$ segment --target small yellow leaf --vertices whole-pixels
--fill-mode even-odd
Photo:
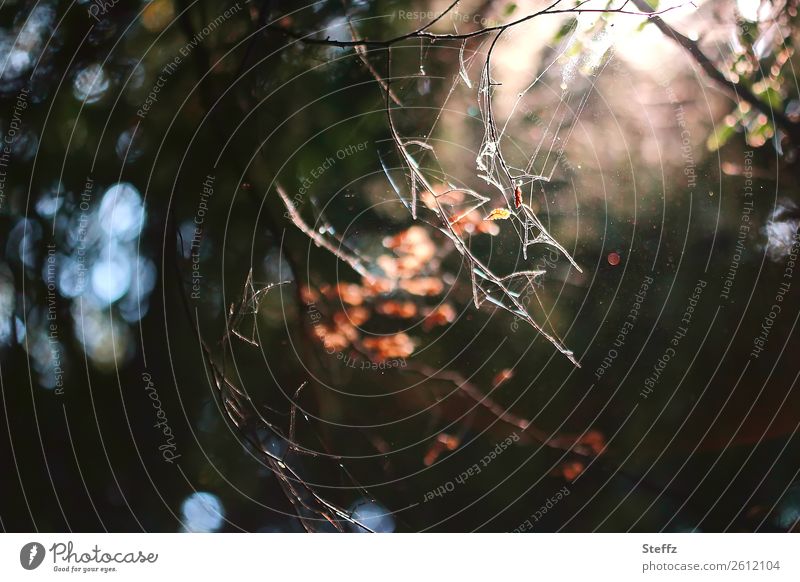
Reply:
[[[492,220],[490,221],[499,220],[506,220],[511,216],[511,212],[507,209],[503,208],[494,208],[490,213],[484,220]]]

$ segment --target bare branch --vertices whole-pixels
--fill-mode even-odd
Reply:
[[[301,231],[314,241],[317,246],[324,248],[349,265],[360,275],[370,282],[374,282],[375,278],[369,271],[363,263],[361,259],[351,254],[343,249],[341,243],[338,247],[330,242],[323,236],[307,225],[300,215],[293,203],[281,186],[277,184],[276,188],[286,208],[290,219]]]
[[[680,8],[683,4],[656,11],[636,11],[626,10],[627,0],[618,8],[582,8],[590,0],[585,0],[570,8],[556,8],[563,0],[558,0],[546,8],[504,24],[489,26],[465,33],[432,33],[427,30],[447,13],[453,9],[458,2],[454,2],[448,9],[431,22],[411,32],[387,39],[377,39],[373,40],[364,38],[347,41],[341,41],[333,40],[328,37],[324,39],[312,38],[313,33],[303,33],[277,25],[269,25],[264,28],[278,33],[309,45],[322,45],[343,48],[349,48],[358,46],[378,48],[386,48],[406,40],[417,38],[422,38],[435,41],[458,40],[466,40],[494,32],[500,32],[518,25],[543,15],[594,13],[607,14],[625,14],[635,16],[653,17]]]
[[[349,523],[370,532],[370,528],[352,517],[348,512],[325,499],[310,485],[283,459],[267,446],[263,436],[265,432],[287,442],[289,449],[296,452],[315,455],[314,452],[297,445],[284,437],[282,431],[263,416],[249,396],[232,382],[217,364],[211,350],[201,338],[200,340],[206,364],[210,370],[222,404],[228,417],[242,436],[258,454],[262,456],[279,481],[284,492],[294,507],[297,516],[307,531],[317,531],[316,522],[323,521],[330,523],[336,530],[345,531],[341,523]],[[224,354],[231,349],[229,332],[223,337],[222,346]],[[227,326],[230,331],[234,319],[239,315],[242,309],[235,309],[229,317]],[[294,410],[291,411],[289,432],[294,433]],[[295,394],[295,400],[305,385],[304,382]],[[249,275],[246,285],[252,284]],[[272,286],[260,291],[267,292]]]

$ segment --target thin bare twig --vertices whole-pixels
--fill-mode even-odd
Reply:
[[[391,98],[398,106],[402,107],[403,105],[401,101],[395,93],[377,71],[369,60],[367,53],[367,48],[363,45],[355,45],[354,50],[362,62],[383,89],[383,90],[387,92]],[[351,22],[348,22],[348,26],[352,37],[355,41],[357,38],[356,32]]]
[[[263,434],[265,430],[287,443],[289,450],[300,453],[316,455],[313,451],[308,450],[285,438],[282,432],[264,417],[248,395],[234,384],[218,366],[209,347],[201,339],[201,344],[207,365],[211,371],[220,398],[227,415],[238,431],[254,450],[265,458],[268,465],[278,479],[285,494],[294,507],[297,517],[308,531],[316,531],[315,521],[323,520],[329,523],[337,530],[344,531],[341,523],[348,523],[371,532],[370,528],[352,517],[348,512],[325,499],[265,443]],[[229,332],[223,339],[223,351],[231,349]],[[294,411],[292,409],[289,432],[294,433]],[[297,398],[305,383],[296,392]],[[317,516],[311,519],[306,514]],[[231,317],[236,317],[237,309]]]
[[[387,91],[385,105],[390,133],[396,147],[410,176],[412,219],[417,219],[418,187],[432,194],[436,205],[436,213],[440,222],[438,229],[453,242],[455,249],[469,262],[474,304],[478,309],[486,300],[510,312],[528,323],[572,362],[576,367],[580,366],[574,355],[554,332],[548,332],[533,319],[519,299],[518,294],[512,292],[508,286],[510,280],[516,278],[516,273],[506,276],[499,276],[473,254],[467,244],[455,230],[453,221],[449,220],[439,201],[442,195],[437,195],[415,159],[408,150],[408,145],[418,145],[429,151],[434,151],[427,143],[416,140],[403,140],[396,129],[392,113],[392,104]],[[571,263],[577,267],[577,263],[566,251],[547,231],[529,207],[525,211],[525,245],[529,244],[527,237],[529,225],[536,227],[540,232],[530,244],[540,242],[553,246],[568,257]],[[492,53],[490,48],[480,86],[486,89],[485,99],[491,99],[489,91],[489,59]],[[490,199],[468,189],[460,189],[460,191],[478,200],[473,208],[477,208]],[[386,51],[387,59],[387,72],[386,83],[391,88],[392,76],[392,48]],[[502,193],[504,187],[495,179],[488,175],[489,183],[495,183]],[[494,129],[489,131],[497,131],[494,124],[490,119],[489,123]],[[494,152],[498,154],[499,147]]]
[[[369,282],[375,282],[375,277],[363,263],[360,258],[346,251],[342,248],[341,241],[338,247],[317,232],[306,223],[300,215],[292,201],[280,185],[276,185],[276,189],[286,208],[289,217],[296,227],[313,240],[316,245],[327,250],[346,263],[356,272]]]
[[[543,15],[594,13],[609,14],[625,14],[629,15],[651,17],[669,12],[683,6],[679,5],[652,12],[631,11],[624,8],[628,1],[619,8],[596,9],[582,7],[590,0],[585,0],[570,8],[555,8],[564,0],[558,0],[546,8],[504,24],[489,26],[465,33],[432,33],[427,30],[453,9],[458,2],[454,3],[435,19],[424,26],[407,33],[387,39],[368,39],[364,38],[347,41],[332,40],[328,36],[324,39],[312,38],[313,33],[303,33],[278,25],[267,25],[265,29],[280,33],[287,37],[300,41],[305,44],[322,45],[343,48],[351,48],[357,46],[385,48],[409,39],[420,38],[436,41],[459,40],[464,40],[495,32],[501,32],[508,29]]]

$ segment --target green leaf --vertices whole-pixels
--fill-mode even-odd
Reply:
[[[576,57],[582,53],[584,49],[584,44],[580,41],[575,41],[567,49],[564,54],[565,57],[570,58]]]
[[[735,133],[734,127],[724,124],[717,127],[715,133],[710,136],[707,140],[707,146],[708,150],[714,152],[723,147]]]
[[[774,89],[770,87],[768,87],[758,95],[759,97],[774,109],[777,110],[782,110],[783,106],[783,100],[780,94]]]
[[[561,27],[554,37],[554,41],[560,41],[572,32],[576,28],[577,24],[577,18],[571,18]]]
[[[506,5],[504,11],[504,16],[508,17],[509,16],[514,13],[517,8],[517,4],[513,2]]]

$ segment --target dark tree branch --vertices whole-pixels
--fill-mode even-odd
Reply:
[[[355,39],[348,41],[339,41],[328,38],[322,39],[312,37],[313,33],[304,33],[276,25],[269,25],[264,29],[274,31],[307,44],[331,46],[342,48],[362,47],[371,48],[386,48],[403,41],[415,38],[422,38],[434,41],[461,40],[466,40],[494,32],[502,32],[508,29],[543,15],[594,13],[615,14],[626,14],[651,18],[678,8],[683,5],[674,6],[656,12],[651,8],[647,11],[633,11],[625,9],[628,0],[619,8],[593,9],[583,7],[591,0],[583,0],[571,8],[556,8],[563,0],[557,0],[545,8],[507,23],[485,27],[473,31],[462,33],[432,33],[427,30],[439,21],[457,5],[458,1],[454,2],[436,18],[424,26],[408,33],[387,39]]]

